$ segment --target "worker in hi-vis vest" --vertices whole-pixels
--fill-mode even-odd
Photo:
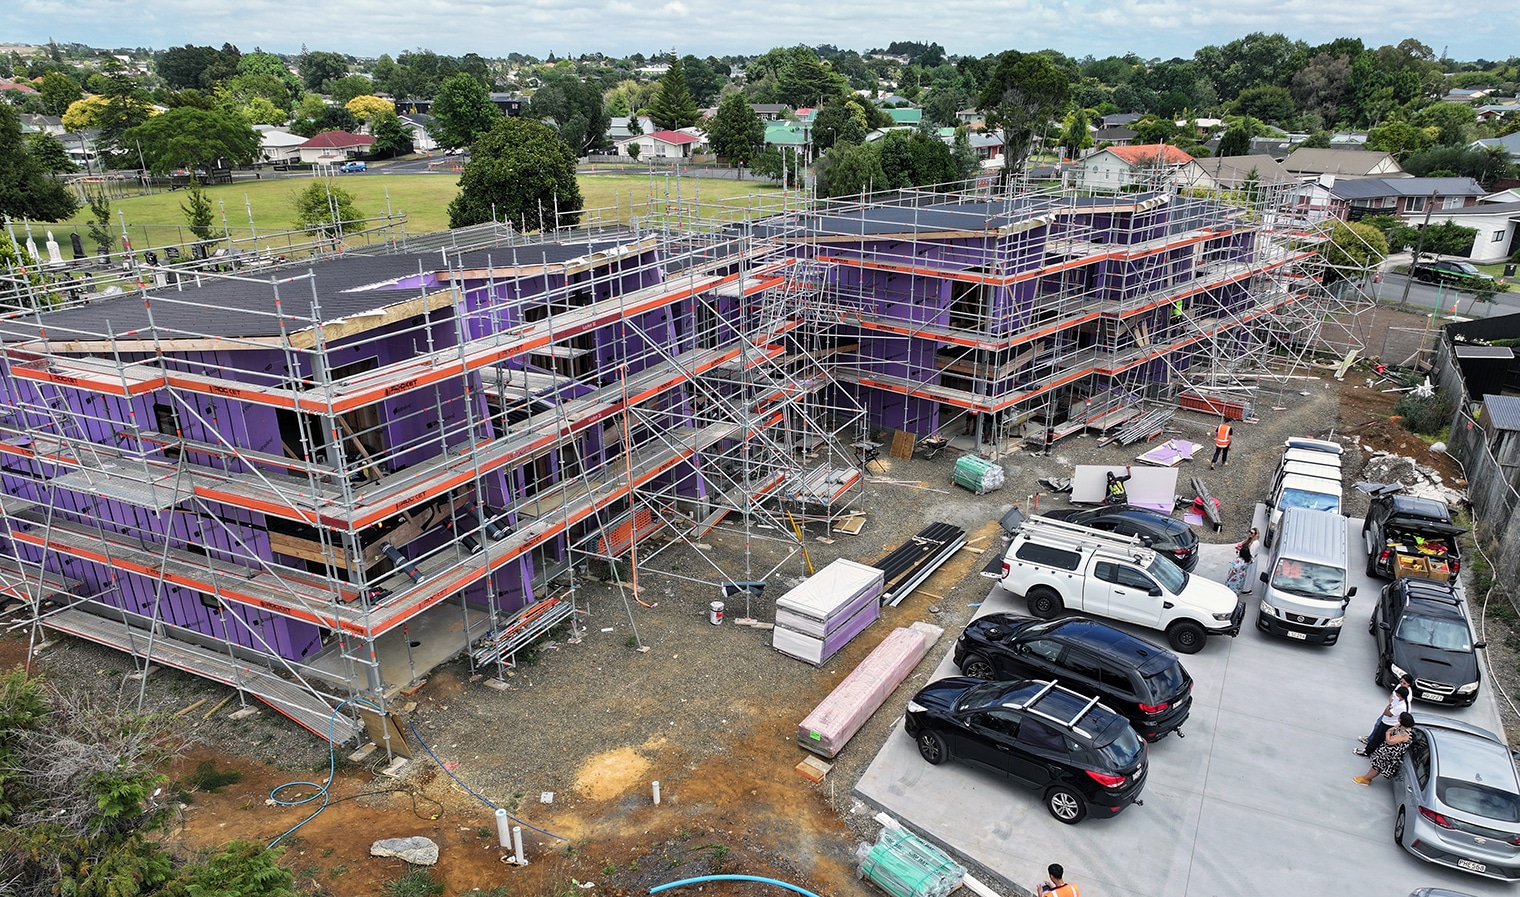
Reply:
[[[1053,863],[1048,866],[1049,878],[1038,886],[1038,892],[1041,897],[1079,897],[1077,886],[1064,880],[1064,869],[1061,864]]]
[[[1210,466],[1211,470],[1215,468],[1215,464],[1222,462],[1223,466],[1228,466],[1228,455],[1232,439],[1232,428],[1227,420],[1222,419],[1217,429],[1215,439],[1215,448]]]

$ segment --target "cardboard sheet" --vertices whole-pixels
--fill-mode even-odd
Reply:
[[[1174,468],[1160,468],[1137,466],[1131,468],[1131,478],[1125,484],[1129,503],[1160,509],[1170,513],[1175,504],[1178,471]],[[1106,474],[1111,471],[1118,475],[1124,475],[1124,467],[1107,465],[1077,465],[1073,474],[1071,499],[1073,503],[1099,504],[1103,502],[1106,489]]]
[[[1164,467],[1174,467],[1185,460],[1192,460],[1204,445],[1180,439],[1173,439],[1161,444],[1138,456],[1136,460]]]

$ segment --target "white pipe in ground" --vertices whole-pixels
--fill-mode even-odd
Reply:
[[[521,830],[521,826],[512,826],[512,836],[514,848],[516,865],[521,866],[528,865],[524,855]]]
[[[511,848],[511,843],[509,819],[506,809],[495,809],[495,819],[498,832],[500,846],[504,849]]]
[[[657,780],[652,783],[653,805],[659,805],[661,800],[660,784]]]

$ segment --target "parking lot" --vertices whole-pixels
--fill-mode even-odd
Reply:
[[[1067,827],[1049,816],[1037,794],[955,762],[933,767],[922,759],[900,724],[857,785],[857,794],[932,839],[1016,884],[1032,888],[1050,862],[1061,862],[1086,897],[1211,897],[1309,892],[1354,895],[1405,895],[1419,887],[1442,887],[1474,895],[1509,893],[1511,886],[1420,861],[1392,842],[1393,800],[1386,779],[1364,789],[1350,780],[1367,769],[1366,761],[1352,753],[1388,697],[1374,682],[1375,648],[1366,626],[1382,583],[1362,573],[1360,520],[1347,519],[1352,556],[1351,583],[1357,586],[1340,643],[1326,649],[1269,637],[1254,629],[1258,600],[1248,598],[1243,632],[1235,639],[1211,639],[1200,653],[1182,658],[1195,680],[1193,711],[1180,739],[1170,736],[1151,746],[1150,777],[1141,805],[1128,808],[1114,819],[1092,819]],[[1470,709],[1442,710],[1417,702],[1414,716],[1447,715],[1500,732],[1492,681],[1486,676],[1479,699]],[[1203,545],[1196,574],[1222,582],[1233,551],[1229,545]],[[1023,602],[994,584],[979,612],[1027,612]],[[957,631],[949,631],[936,649],[945,653],[935,677],[958,675],[949,657]],[[1161,641],[1161,634],[1125,626],[1141,636]]]

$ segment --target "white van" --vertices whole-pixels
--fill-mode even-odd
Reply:
[[[1334,472],[1322,474],[1339,477],[1341,472],[1341,459],[1339,455],[1319,451],[1297,448],[1289,448],[1284,451],[1280,464],[1294,463],[1311,466]]]
[[[1288,508],[1283,512],[1278,543],[1271,557],[1270,567],[1259,575],[1266,588],[1258,611],[1257,628],[1270,634],[1310,643],[1330,645],[1336,642],[1342,630],[1347,606],[1356,592],[1356,586],[1348,586],[1348,540],[1345,520],[1341,515],[1300,508]]]
[[[1281,472],[1275,479],[1268,501],[1268,527],[1265,536],[1265,545],[1270,548],[1274,545],[1284,512],[1291,509],[1299,509],[1316,512],[1321,512],[1340,520],[1342,497],[1341,480],[1323,477]]]

